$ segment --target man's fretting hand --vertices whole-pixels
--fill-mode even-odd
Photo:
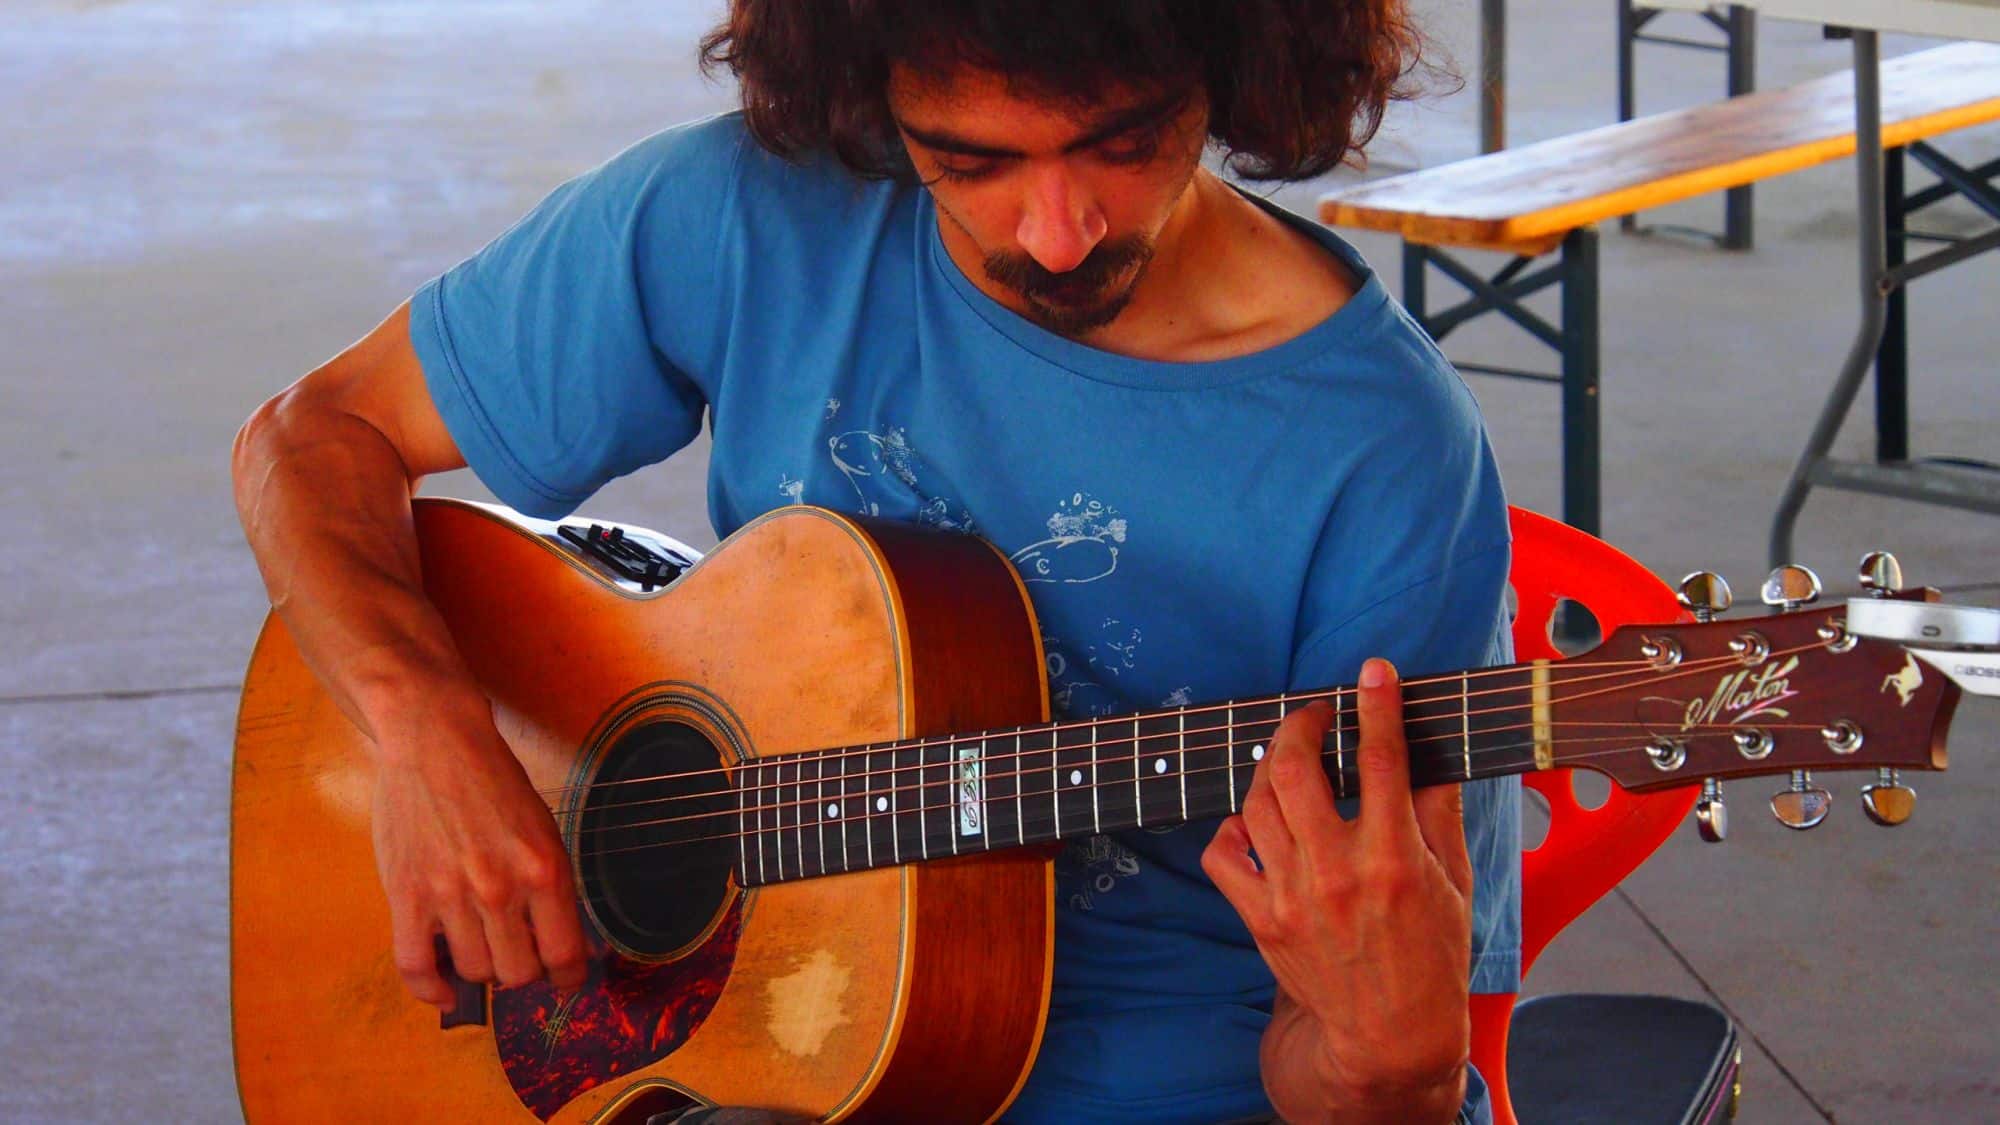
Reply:
[[[1334,711],[1318,702],[1284,719],[1237,815],[1226,819],[1202,858],[1205,871],[1242,917],[1277,980],[1278,998],[1260,1050],[1266,1090],[1282,1119],[1299,1123],[1451,1121],[1463,1098],[1470,1037],[1468,1002],[1472,878],[1457,786],[1440,786],[1412,795],[1397,676],[1387,661],[1371,660],[1362,670],[1359,692],[1361,814],[1352,822],[1341,819],[1321,759]]]
[[[454,971],[465,980],[515,986],[546,977],[558,987],[575,988],[586,980],[587,960],[569,863],[553,819],[489,718],[482,713],[457,724],[433,718],[423,731],[401,734],[380,749],[373,813],[373,833],[378,869],[391,909],[395,965],[413,996],[448,1010],[455,999],[436,962],[434,934],[446,937]],[[445,739],[465,743],[443,754]]]

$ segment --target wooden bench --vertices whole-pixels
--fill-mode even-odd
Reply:
[[[1853,75],[1844,72],[1805,83],[1648,117],[1356,186],[1321,197],[1318,218],[1327,225],[1393,232],[1404,238],[1404,304],[1438,340],[1476,316],[1499,312],[1560,356],[1560,374],[1461,363],[1461,371],[1561,383],[1563,390],[1564,521],[1593,534],[1600,533],[1598,276],[1596,222],[1851,156],[1855,149]],[[1906,147],[1945,182],[1907,201],[1916,206],[1956,193],[2000,219],[2000,194],[1990,185],[2000,163],[1964,169],[1920,142],[1951,130],[2000,119],[2000,44],[1961,43],[1903,56],[1881,67],[1883,143],[1898,159]],[[1468,299],[1442,311],[1429,311],[1426,286],[1432,267],[1468,290]],[[1514,259],[1489,278],[1451,254],[1450,249],[1502,251]],[[1526,307],[1526,298],[1553,285],[1562,288],[1560,327]],[[1559,260],[1529,273],[1538,258],[1560,251]],[[1905,195],[1893,184],[1892,224]]]

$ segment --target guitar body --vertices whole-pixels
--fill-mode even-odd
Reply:
[[[568,999],[546,985],[471,991],[451,1022],[408,996],[392,963],[388,909],[377,878],[370,825],[374,774],[362,737],[323,693],[277,618],[268,620],[247,675],[239,723],[232,808],[232,1000],[238,1084],[249,1121],[637,1122],[686,1104],[742,1105],[858,1121],[991,1121],[1015,1097],[1033,1061],[1047,1007],[1052,949],[1052,870],[1046,851],[1012,851],[742,888],[730,846],[614,848],[655,828],[604,793],[657,793],[767,756],[1047,719],[1048,705],[1038,632],[1025,590],[1001,554],[975,538],[926,535],[806,508],[784,509],[746,527],[662,593],[637,594],[537,530],[479,505],[422,499],[415,514],[428,591],[493,704],[499,727],[554,811],[576,862],[594,954],[589,985]]]

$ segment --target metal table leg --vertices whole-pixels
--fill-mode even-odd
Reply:
[[[1479,85],[1480,101],[1480,145],[1482,154],[1497,152],[1505,147],[1505,0],[1481,0],[1480,39],[1481,76]]]
[[[1856,118],[1861,324],[1844,365],[1786,485],[1773,524],[1769,545],[1772,566],[1791,562],[1793,530],[1811,483],[1808,476],[1828,452],[1878,351],[1886,323],[1884,279],[1886,272],[1883,153],[1881,143],[1879,52],[1878,34],[1871,30],[1855,29],[1852,33],[1856,98]]]

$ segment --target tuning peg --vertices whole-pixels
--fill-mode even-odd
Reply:
[[[1894,555],[1885,551],[1873,551],[1864,556],[1859,566],[1859,582],[1874,597],[1884,597],[1902,590],[1904,582],[1900,564]]]
[[[1774,569],[1763,584],[1761,598],[1765,605],[1789,612],[1817,600],[1822,590],[1820,581],[1811,569],[1797,564],[1785,564]]]
[[[1825,789],[1813,785],[1809,770],[1792,770],[1790,786],[1773,796],[1770,803],[1774,815],[1784,826],[1797,830],[1805,830],[1815,827],[1824,820],[1831,807],[1831,794]]]
[[[1705,778],[1702,793],[1695,806],[1695,812],[1700,838],[1707,843],[1721,843],[1727,836],[1727,812],[1719,782],[1717,778]]]
[[[1870,819],[1878,825],[1893,827],[1906,822],[1913,813],[1916,796],[1913,789],[1901,784],[1898,769],[1883,767],[1878,769],[1876,783],[1864,786],[1862,791],[1864,810]]]
[[[1717,615],[1727,611],[1733,603],[1733,597],[1728,583],[1718,574],[1706,571],[1697,571],[1686,575],[1679,584],[1677,598],[1681,606],[1691,612],[1698,622],[1708,623]]]

